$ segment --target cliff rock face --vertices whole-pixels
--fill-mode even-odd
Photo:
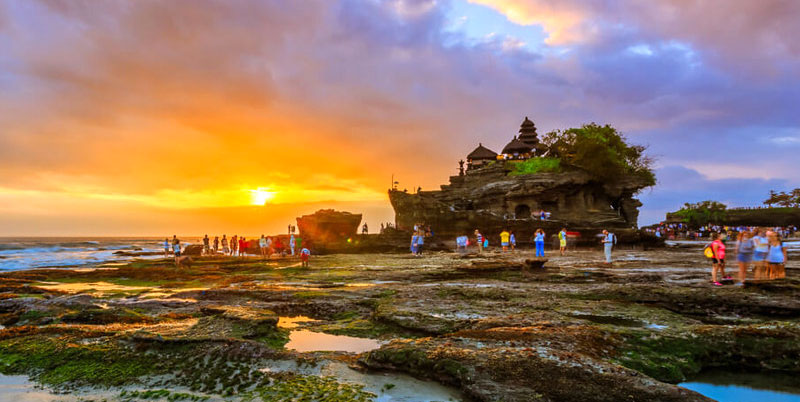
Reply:
[[[634,235],[637,224],[639,202],[633,195],[648,185],[634,176],[621,178],[612,184],[594,181],[588,173],[580,171],[509,176],[506,164],[500,161],[481,168],[469,170],[463,175],[450,177],[450,185],[442,185],[440,191],[425,191],[413,194],[390,189],[389,197],[396,214],[396,224],[399,229],[409,228],[418,223],[430,225],[436,234],[448,235],[471,234],[476,228],[488,235],[494,235],[506,228],[517,231],[517,239],[530,237],[536,228],[542,227],[551,235],[562,227],[594,234],[603,229],[610,229],[621,238]],[[542,210],[551,213],[549,221],[541,221],[531,215]]]
[[[324,209],[318,211],[313,214],[304,216],[297,218],[297,224],[300,234],[304,238],[319,243],[337,242],[342,241],[355,236],[362,218],[362,214],[354,214],[347,212],[342,212],[329,209]]]

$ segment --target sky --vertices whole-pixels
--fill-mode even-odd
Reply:
[[[296,216],[327,207],[361,213],[373,228],[394,218],[386,193],[393,177],[405,188],[435,189],[457,171],[457,163],[480,142],[497,151],[515,134],[525,115],[535,122],[540,134],[593,122],[612,125],[656,159],[657,186],[642,192],[641,226],[655,222],[684,203],[713,199],[735,206],[759,205],[771,191],[800,187],[797,158],[800,141],[800,2],[792,0],[653,0],[644,2],[615,0],[307,0],[301,1],[183,0],[0,0],[0,236],[85,235],[91,236],[226,233],[254,234],[283,232]]]

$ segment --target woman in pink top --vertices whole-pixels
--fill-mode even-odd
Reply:
[[[721,234],[717,233],[712,235],[713,240],[711,246],[714,256],[712,259],[712,279],[713,285],[718,286],[722,285],[717,278],[717,271],[719,270],[723,278],[726,278],[725,271],[725,246],[721,239]]]

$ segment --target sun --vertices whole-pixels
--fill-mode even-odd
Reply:
[[[268,188],[259,187],[258,189],[253,190],[249,190],[251,193],[251,204],[256,205],[264,205],[274,199],[276,192],[272,191]]]

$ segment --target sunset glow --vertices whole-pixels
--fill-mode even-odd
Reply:
[[[514,0],[406,0],[279,2],[217,1],[177,2],[139,1],[105,2],[0,0],[0,235],[135,234],[149,235],[177,231],[217,230],[279,230],[308,209],[336,206],[363,213],[371,226],[394,219],[385,193],[395,179],[400,189],[436,189],[458,171],[458,163],[479,141],[493,149],[501,148],[528,115],[542,134],[591,122],[612,125],[656,156],[659,185],[642,195],[642,224],[652,223],[684,202],[712,198],[738,205],[756,205],[769,190],[798,186],[794,157],[800,144],[799,117],[794,106],[800,103],[800,50],[796,42],[800,3],[781,6],[733,0],[723,10],[704,3],[658,0],[645,6],[622,2]]]
[[[251,201],[253,205],[263,205],[271,201],[275,198],[276,192],[274,191],[270,191],[269,188],[259,188],[255,190],[249,190],[251,193],[252,201]]]

